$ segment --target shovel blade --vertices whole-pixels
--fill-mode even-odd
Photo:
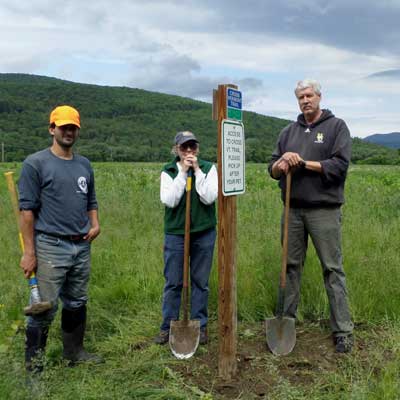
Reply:
[[[266,328],[266,338],[267,344],[272,353],[276,355],[286,355],[290,353],[293,349],[296,343],[295,319],[288,317],[278,317],[269,319],[265,320]]]
[[[199,344],[200,334],[200,321],[196,320],[191,320],[189,321],[171,321],[170,329],[169,342],[170,348],[175,357],[179,359],[187,359],[193,356]]]

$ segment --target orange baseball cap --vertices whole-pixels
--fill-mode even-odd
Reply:
[[[54,123],[57,126],[61,126],[69,124],[73,124],[80,128],[80,116],[78,111],[74,108],[70,106],[65,105],[56,107],[51,113],[50,116],[50,124]]]

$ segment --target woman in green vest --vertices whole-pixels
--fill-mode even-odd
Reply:
[[[162,306],[162,322],[159,335],[155,338],[155,342],[159,344],[167,343],[169,339],[170,320],[178,320],[183,280],[184,239],[186,199],[185,192],[186,179],[189,169],[193,169],[193,189],[191,193],[190,263],[191,295],[191,320],[200,320],[200,344],[206,344],[208,340],[207,332],[208,312],[208,284],[212,263],[216,232],[215,201],[218,195],[218,184],[216,167],[211,163],[198,158],[199,150],[199,143],[193,132],[186,131],[178,133],[175,137],[173,151],[176,156],[174,160],[164,166],[161,175],[160,195],[161,201],[165,206],[164,272],[165,282]]]

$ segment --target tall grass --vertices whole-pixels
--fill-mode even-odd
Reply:
[[[159,182],[160,164],[94,164],[102,233],[93,244],[89,310],[88,348],[96,347],[107,359],[105,366],[65,369],[60,361],[59,316],[52,326],[47,354],[48,364],[46,385],[40,391],[42,398],[61,399],[80,398],[84,399],[137,398],[161,399],[198,398],[206,396],[191,386],[171,377],[170,368],[172,362],[168,349],[150,345],[150,338],[158,331],[163,280],[163,208],[159,200]],[[397,332],[400,304],[400,287],[398,283],[400,260],[399,244],[400,167],[351,167],[346,187],[346,203],[343,209],[343,252],[352,314],[357,323],[380,324],[393,324],[393,332]],[[260,321],[274,313],[277,292],[281,254],[279,227],[282,209],[278,184],[266,175],[266,165],[249,164],[246,175],[247,185],[245,194],[238,197],[237,285],[239,319],[244,322]],[[0,398],[29,398],[23,383],[23,317],[21,311],[28,299],[27,284],[18,266],[20,254],[18,246],[16,226],[3,175],[6,170],[15,170],[18,177],[20,164],[2,164],[0,171]],[[328,318],[328,308],[320,265],[311,244],[303,276],[299,320],[316,320]],[[367,388],[375,393],[394,389],[398,368],[394,363],[386,371],[382,379],[391,383],[368,383],[364,376],[358,377],[359,387],[354,388],[360,393]],[[210,320],[215,321],[217,317],[217,270],[215,262],[210,285]]]

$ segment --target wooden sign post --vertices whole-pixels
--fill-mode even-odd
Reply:
[[[230,193],[225,193],[223,176],[227,171],[223,170],[225,161],[223,151],[228,151],[228,158],[236,161],[228,164],[234,168],[240,165],[236,163],[237,155],[231,156],[229,152],[241,150],[225,145],[228,143],[242,143],[244,147],[244,139],[224,139],[224,132],[226,123],[241,126],[243,132],[243,125],[239,122],[230,119],[241,119],[241,93],[236,90],[238,86],[232,85],[219,85],[218,90],[214,90],[213,116],[218,122],[218,318],[219,340],[219,357],[218,364],[219,376],[224,380],[231,380],[236,373],[237,367],[236,355],[237,351],[237,310],[236,287],[236,250],[237,222],[236,195],[244,192],[244,176],[241,188],[240,181],[240,173],[235,171],[231,172],[232,178],[229,182],[233,182]],[[238,102],[233,103],[235,107],[233,117],[228,115],[229,105],[228,93],[229,89],[240,98],[240,117],[238,113]],[[236,131],[232,131],[232,136],[236,136]],[[242,154],[243,168],[244,172],[244,163]]]

